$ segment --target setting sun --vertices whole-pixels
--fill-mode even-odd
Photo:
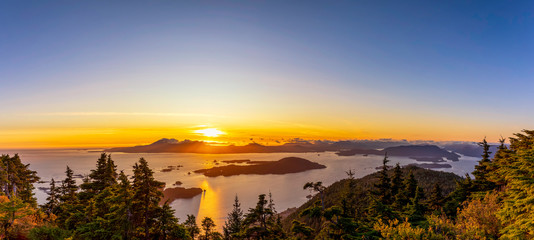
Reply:
[[[207,128],[205,129],[201,129],[193,131],[198,134],[201,134],[207,137],[219,137],[217,136],[222,135],[226,133],[215,128]]]

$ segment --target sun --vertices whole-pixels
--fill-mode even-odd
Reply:
[[[216,128],[207,128],[203,129],[195,130],[194,132],[198,134],[201,134],[207,137],[219,137],[217,136],[225,134],[225,132],[221,131]]]

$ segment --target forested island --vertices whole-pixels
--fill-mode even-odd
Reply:
[[[526,130],[510,138],[510,145],[504,145],[504,138],[492,158],[489,144],[484,140],[479,143],[482,150],[481,158],[473,173],[474,178],[419,168],[415,166],[389,166],[388,158],[384,157],[381,170],[357,180],[349,169],[346,173],[347,178],[328,186],[323,186],[319,179],[312,179],[302,187],[314,195],[309,201],[289,213],[279,214],[275,207],[274,195],[261,194],[255,207],[243,211],[237,196],[221,232],[216,231],[214,220],[208,217],[201,220],[199,226],[194,215],[190,215],[181,223],[174,215],[174,211],[163,198],[164,184],[155,179],[147,161],[142,158],[133,166],[133,176],[128,176],[123,172],[118,172],[111,155],[102,154],[91,173],[85,177],[81,185],[75,184],[73,171],[67,166],[64,180],[50,180],[50,190],[45,204],[38,206],[34,194],[34,184],[40,180],[37,172],[33,171],[17,156],[2,155],[0,160],[0,239],[7,239],[533,239],[534,232],[534,131]]]
[[[459,161],[460,155],[446,150],[437,146],[433,145],[410,145],[406,146],[401,146],[389,147],[382,150],[368,149],[357,149],[359,148],[344,151],[340,151],[335,154],[342,156],[352,156],[358,154],[367,154],[380,155],[399,156],[410,157],[419,161],[420,160],[426,161],[431,160],[436,161],[440,161],[444,158],[448,159],[452,161]]]
[[[207,169],[202,169],[193,171],[196,173],[201,173],[208,177],[227,176],[231,176],[245,174],[258,174],[262,175],[269,174],[284,174],[301,172],[316,169],[322,169],[327,167],[325,166],[302,158],[294,157],[289,157],[274,161],[266,161],[260,162],[242,161],[250,164],[246,166],[240,166],[232,164],[227,166],[215,167]]]

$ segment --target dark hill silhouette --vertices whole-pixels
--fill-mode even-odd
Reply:
[[[209,177],[226,176],[230,176],[244,174],[284,174],[301,172],[314,169],[319,169],[326,168],[326,166],[301,158],[295,157],[288,157],[277,161],[257,162],[253,165],[242,166],[238,166],[233,164],[227,166],[215,167],[208,169],[204,169],[193,171],[196,173],[201,173]]]
[[[443,145],[444,148],[450,151],[452,151],[466,156],[475,157],[479,157],[483,154],[483,150],[480,146],[475,143],[453,143],[449,144]],[[490,145],[490,158],[492,158],[497,150],[498,145]]]
[[[389,147],[382,150],[366,149],[355,149],[344,151],[339,151],[337,154],[340,156],[352,156],[358,154],[364,154],[383,155],[387,153],[390,156],[399,156],[412,157],[417,159],[419,157],[428,159],[433,158],[439,160],[439,158],[446,158],[452,161],[458,161],[460,156],[459,154],[453,153],[434,145],[409,145],[407,146],[403,146]]]
[[[460,156],[453,152],[458,152],[467,156],[481,156],[481,148],[475,144],[454,144],[445,145],[445,150],[435,145],[411,145],[406,141],[375,140],[333,141],[316,141],[312,142],[304,141],[294,142],[273,146],[268,146],[257,143],[252,143],[242,146],[231,145],[225,146],[215,146],[205,142],[189,140],[179,141],[173,138],[163,138],[151,144],[128,147],[117,147],[104,150],[106,152],[145,153],[203,153],[216,154],[239,153],[296,153],[334,151],[341,156],[350,156],[358,154],[365,154],[382,155],[386,152],[391,156],[402,156],[411,157],[415,159],[424,158],[428,159],[433,157],[437,162],[441,158],[446,158],[453,161],[457,161]],[[382,148],[384,150],[376,150]]]
[[[405,141],[377,140],[365,140],[343,141],[302,141],[286,143],[282,145],[271,146],[267,146],[256,143],[252,143],[242,146],[231,145],[227,146],[215,146],[205,142],[188,140],[181,141],[171,138],[164,138],[147,145],[142,145],[130,147],[118,147],[103,150],[106,152],[144,153],[209,153],[213,154],[236,153],[271,153],[282,152],[295,153],[314,152],[337,151],[341,151],[353,149],[376,149],[389,147],[410,144]]]
[[[356,212],[366,213],[372,198],[368,196],[370,191],[378,181],[380,173],[376,172],[355,180],[355,186],[349,189],[349,180],[345,179],[334,183],[326,188],[324,192],[325,209],[335,205],[342,206],[342,201],[346,196],[347,191],[351,191],[355,194],[353,196],[357,201]],[[435,183],[439,183],[442,189],[442,193],[445,197],[457,187],[456,182],[463,178],[453,173],[444,172],[425,169],[415,166],[409,165],[402,167],[401,170],[405,178],[411,171],[419,185],[423,190],[426,196],[430,196]],[[307,221],[306,217],[302,217],[301,214],[305,209],[312,206],[322,198],[317,194],[298,208],[294,209],[287,214],[288,216],[282,220],[285,229],[288,230],[291,228],[293,220]],[[320,221],[311,223],[312,227],[317,230],[322,226],[324,218]],[[393,168],[387,171],[390,178],[393,174]]]

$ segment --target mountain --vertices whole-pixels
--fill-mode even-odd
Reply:
[[[331,141],[307,141],[301,140],[274,146],[268,146],[257,143],[252,143],[242,146],[231,145],[227,146],[215,146],[202,141],[185,140],[181,141],[173,138],[163,138],[153,143],[152,144],[129,147],[120,147],[105,149],[104,152],[149,153],[206,153],[215,154],[238,153],[295,153],[316,152],[335,151],[340,156],[350,156],[358,154],[362,154],[383,155],[387,152],[389,156],[400,156],[411,157],[415,159],[433,159],[437,162],[444,158],[457,162],[460,156],[456,152],[467,156],[478,157],[482,154],[482,148],[473,143],[463,143],[443,144],[441,148],[435,145],[423,144],[425,145],[415,145],[407,141],[375,140]],[[495,152],[497,146],[491,146],[490,151]]]

